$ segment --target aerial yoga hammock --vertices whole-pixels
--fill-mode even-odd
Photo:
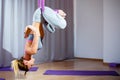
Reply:
[[[24,54],[20,59],[16,59],[11,62],[11,65],[13,69],[16,76],[18,75],[19,70],[21,70],[25,71],[25,76],[26,74],[32,66],[33,65],[35,60],[32,56],[33,55],[37,53],[37,51],[41,49],[43,44],[42,41],[44,37],[44,31],[43,27],[47,29],[49,32],[54,33],[55,31],[55,29],[63,29],[65,28],[67,24],[65,19],[64,19],[66,15],[62,10],[58,10],[56,11],[46,6],[44,6],[45,4],[45,0],[38,0],[38,5],[39,5],[38,9],[36,9],[33,15],[33,21],[32,25],[30,25],[26,26],[25,31],[24,38],[28,38],[27,39],[25,46],[25,50]]]

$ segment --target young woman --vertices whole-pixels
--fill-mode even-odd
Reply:
[[[33,21],[32,25],[30,25],[26,26],[25,31],[24,38],[27,38],[25,46],[25,50],[24,55],[20,58],[22,59],[17,59],[12,61],[12,67],[15,73],[16,76],[19,70],[21,70],[25,71],[25,75],[28,70],[29,72],[29,70],[32,66],[33,65],[35,60],[32,56],[32,55],[36,54],[39,49],[42,48],[42,40],[44,37],[44,35],[43,24],[44,26],[48,31],[53,32],[55,31],[55,27],[56,28],[64,29],[66,27],[66,23],[65,19],[64,19],[66,15],[63,11],[64,10],[57,10],[57,12],[56,12],[50,8],[49,7],[45,7],[44,13],[43,11],[42,13],[39,7],[34,13],[33,17]]]

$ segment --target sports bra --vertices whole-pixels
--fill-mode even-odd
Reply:
[[[38,50],[42,48],[43,44],[41,37],[39,39],[38,46]],[[29,34],[28,39],[28,41],[33,41],[34,35],[33,34]]]

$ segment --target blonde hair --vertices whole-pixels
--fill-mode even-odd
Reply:
[[[25,71],[24,75],[26,75],[27,71],[29,71],[28,66],[23,63],[23,56],[20,60],[16,60],[18,59],[12,61],[11,64],[12,69],[14,70],[15,76],[17,76],[19,71],[20,70]]]
[[[14,60],[11,62],[11,66],[14,71],[16,77],[18,75],[19,69],[18,64],[18,60]]]

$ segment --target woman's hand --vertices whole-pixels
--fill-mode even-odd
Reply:
[[[36,35],[40,36],[39,31],[37,28],[31,25],[27,25],[29,26],[26,26],[24,33],[24,38],[26,38],[30,35],[28,34],[38,34]]]
[[[35,59],[33,58],[32,57],[29,61],[25,60],[23,61],[25,65],[29,66],[28,67],[29,70],[34,64]]]

